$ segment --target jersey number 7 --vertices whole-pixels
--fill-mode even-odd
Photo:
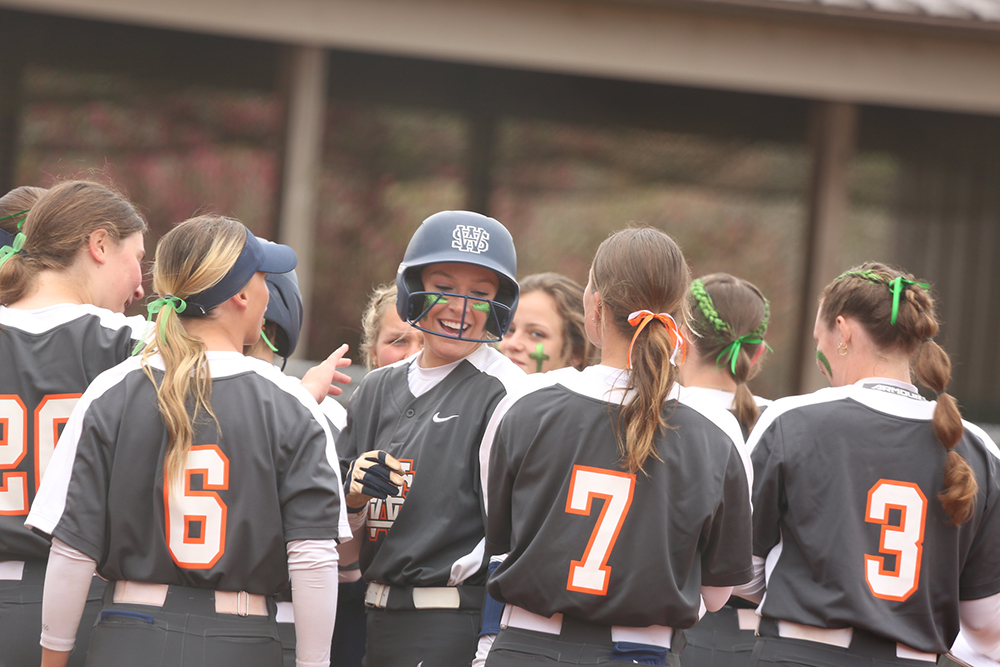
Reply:
[[[29,510],[28,473],[14,471],[22,462],[28,451],[28,411],[20,397],[13,395],[0,395],[0,515],[14,516],[27,515]],[[34,411],[34,492],[38,489],[57,442],[60,427],[66,423],[81,394],[55,394],[45,396]]]
[[[577,465],[573,468],[566,508],[567,513],[589,516],[592,512],[592,501],[595,496],[604,500],[600,514],[582,558],[571,562],[566,590],[606,596],[611,570],[607,563],[632,501],[636,475]]]

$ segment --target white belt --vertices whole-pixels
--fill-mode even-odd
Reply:
[[[461,609],[461,598],[457,587],[415,587],[410,590],[414,609]],[[365,606],[382,609],[386,608],[392,586],[375,582],[369,582],[365,590]],[[407,588],[395,587],[401,591],[406,592]]]
[[[782,620],[778,620],[778,633],[780,637],[811,641],[846,648],[850,646],[853,636],[854,628],[826,629],[800,624]],[[937,663],[938,658],[937,654],[921,652],[897,642],[896,657]]]
[[[23,574],[25,563],[24,561],[0,561],[0,580],[19,581],[23,579]]]
[[[168,593],[169,586],[165,584],[126,581],[120,580],[115,583],[113,602],[118,603],[127,603],[163,607]],[[217,613],[244,616],[268,616],[267,604],[265,596],[246,592],[215,591],[215,608]]]
[[[560,612],[550,617],[538,615],[513,605],[506,605],[501,621],[501,628],[512,627],[557,635],[561,632],[563,616]],[[670,649],[673,630],[670,626],[653,626],[644,627],[611,626],[611,639],[616,642],[625,641],[658,646],[664,648]]]

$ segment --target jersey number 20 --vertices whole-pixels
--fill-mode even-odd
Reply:
[[[592,501],[595,496],[604,500],[600,514],[582,558],[571,562],[568,576],[567,589],[572,591],[606,596],[611,572],[607,562],[630,507],[635,484],[635,475],[631,474],[577,465],[573,468],[566,508],[567,513],[589,516],[592,512]]]
[[[167,545],[173,559],[178,566],[188,569],[208,569],[215,565],[224,552],[227,517],[227,506],[215,491],[226,490],[229,486],[229,460],[216,445],[191,446],[182,475],[182,488],[175,486],[173,494],[165,478],[164,493]],[[202,477],[202,490],[192,490],[192,478],[195,474]]]
[[[0,515],[17,516],[27,514],[29,509],[28,486],[28,473],[11,471],[20,465],[28,451],[28,411],[21,399],[15,395],[0,395]],[[45,396],[34,412],[34,491],[38,488],[55,448],[59,435],[59,429],[68,419],[81,394],[56,394]]]
[[[896,563],[892,569],[886,569],[884,556],[865,554],[865,579],[872,593],[877,598],[895,601],[904,601],[918,589],[927,502],[926,498],[918,486],[913,483],[881,479],[869,490],[865,521],[882,525],[879,546],[879,553],[893,555]],[[900,511],[899,526],[889,524],[889,512],[892,508]]]

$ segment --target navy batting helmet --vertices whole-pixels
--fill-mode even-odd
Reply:
[[[519,290],[516,280],[516,254],[511,234],[498,220],[476,213],[465,211],[443,211],[435,214],[424,220],[411,239],[397,271],[397,311],[400,318],[422,331],[445,337],[452,337],[421,327],[419,322],[434,305],[446,297],[465,299],[467,307],[488,312],[486,331],[496,338],[490,339],[469,339],[460,334],[453,338],[474,342],[491,342],[502,337],[507,331],[518,302]],[[425,291],[421,276],[423,267],[437,263],[460,263],[480,266],[494,271],[499,279],[498,293],[493,300],[484,300],[464,295]]]
[[[270,296],[265,315],[265,321],[274,323],[279,327],[273,343],[279,355],[288,358],[294,351],[299,339],[303,318],[303,305],[296,274],[294,270],[286,273],[266,274],[266,281]]]

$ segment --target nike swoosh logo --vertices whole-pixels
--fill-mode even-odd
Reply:
[[[440,413],[438,412],[432,416],[432,421],[436,423],[442,423],[458,417],[458,414],[445,417],[440,417]]]

